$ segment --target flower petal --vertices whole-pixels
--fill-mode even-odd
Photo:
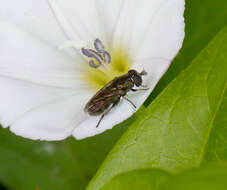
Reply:
[[[151,1],[143,0],[138,1],[136,0],[125,0],[121,15],[116,28],[114,35],[114,44],[119,44],[127,49],[133,58],[141,58],[156,57],[167,58],[171,59],[175,56],[182,44],[184,36],[184,20],[183,16],[184,8],[184,0],[149,0]]]
[[[73,132],[73,136],[77,139],[81,139],[101,133],[107,130],[113,128],[117,124],[123,121],[132,115],[142,104],[149,95],[168,67],[170,60],[166,59],[157,59],[149,58],[151,59],[139,60],[135,61],[134,69],[141,72],[143,69],[147,71],[148,75],[143,77],[143,84],[150,88],[147,90],[143,90],[135,92],[129,92],[127,96],[137,107],[135,110],[132,105],[128,102],[126,100],[122,99],[120,103],[113,108],[104,118],[97,129],[96,126],[101,116],[91,116],[77,127],[75,129]]]
[[[0,28],[1,26],[0,35],[0,63],[0,76],[4,76],[27,81],[32,82],[36,84],[53,86],[58,87],[75,89],[76,88],[80,88],[78,81],[79,76],[78,73],[82,67],[83,62],[79,60],[74,60],[68,56],[54,48],[48,46],[44,43],[30,34],[7,22],[0,22]]]
[[[30,110],[38,106],[44,105],[48,102],[62,98],[67,97],[71,95],[76,92],[69,90],[57,88],[52,88],[44,86],[35,85],[31,83],[19,80],[9,78],[5,77],[0,77],[0,87],[1,91],[0,96],[0,123],[5,127],[10,125],[17,119],[23,115]]]
[[[183,13],[184,15],[185,1],[183,0],[172,0],[166,2],[154,18],[143,39],[140,50],[138,50],[137,59],[141,58],[154,57],[159,58],[172,59],[175,57],[182,45],[185,33],[184,30],[185,25],[184,22],[184,18]]]
[[[25,30],[53,45],[57,46],[64,41],[65,41],[66,38],[63,32],[59,26],[54,16],[51,11],[49,6],[47,0],[40,0],[36,1],[26,0],[21,0],[17,1],[13,0],[0,0],[1,5],[0,10],[0,19],[3,19],[11,22],[19,26]]]
[[[62,100],[53,101],[43,106],[38,107],[30,111],[16,121],[10,126],[10,130],[16,134],[24,137],[36,140],[36,139],[52,141],[53,140],[61,140],[71,135],[73,129],[82,121],[86,118],[86,116],[83,111],[83,106],[87,99],[87,94],[74,95],[68,98],[60,99]]]
[[[99,134],[107,130],[112,128],[117,124],[123,121],[132,115],[135,111],[133,107],[127,102],[123,100],[122,100],[119,104],[114,107],[103,119],[100,124],[98,128],[96,128],[96,126],[100,118],[100,116],[90,116],[78,126],[75,128],[72,134],[77,139],[81,139]]]
[[[60,11],[61,8],[62,13],[66,18],[71,25],[76,34],[77,38],[76,40],[80,39],[81,40],[87,42],[88,45],[92,46],[95,39],[98,38],[102,40],[106,45],[110,41],[112,34],[114,28],[119,15],[121,4],[122,6],[122,0],[107,1],[105,0],[85,0],[81,1],[77,0],[48,0],[58,7]]]
[[[0,77],[0,89],[2,89],[0,96],[0,122],[4,128],[10,126],[10,130],[16,134],[30,139],[51,140],[61,140],[71,135],[73,129],[82,121],[86,118],[83,108],[86,103],[92,95],[89,91],[80,90],[75,92],[75,91],[58,88],[52,88],[44,86],[35,85],[31,83],[4,77]]]

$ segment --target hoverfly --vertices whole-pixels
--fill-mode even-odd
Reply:
[[[94,95],[88,102],[84,108],[84,111],[88,113],[88,114],[92,116],[96,116],[101,115],[101,116],[96,126],[96,129],[106,114],[108,114],[111,110],[111,109],[119,103],[121,98],[125,99],[127,101],[135,108],[136,108],[135,104],[130,100],[126,97],[125,97],[129,91],[146,90],[148,89],[146,88],[134,89],[134,86],[138,87],[140,86],[144,87],[142,84],[142,76],[147,74],[148,73],[144,70],[140,73],[135,70],[129,70],[128,73],[122,75],[114,78],[114,79],[109,82]],[[94,43],[94,48],[95,46],[96,51],[89,49],[82,48],[82,54],[90,58],[94,58],[98,63],[96,66],[92,60],[89,61],[89,65],[94,68],[98,67],[104,63],[109,63],[110,65],[111,58],[109,53],[104,49],[104,45],[102,43],[99,39],[96,39]]]
[[[129,102],[134,108],[136,108],[135,104],[125,96],[130,90],[132,91],[143,90],[147,90],[146,88],[140,89],[135,89],[132,87],[137,86],[137,87],[142,86],[142,75],[147,75],[146,71],[143,71],[140,73],[135,70],[129,70],[126,74],[116,77],[102,88],[89,100],[84,109],[84,111],[88,113],[89,115],[94,116],[101,115],[101,116],[96,126],[96,129],[106,114],[108,114],[111,110],[111,109],[119,103],[121,98],[123,98]]]

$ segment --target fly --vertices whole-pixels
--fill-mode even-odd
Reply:
[[[106,114],[108,114],[111,110],[111,109],[119,103],[121,98],[125,99],[127,101],[135,108],[136,108],[135,104],[125,96],[129,91],[146,90],[148,90],[146,88],[136,89],[132,88],[135,86],[140,87],[138,86],[142,86],[142,75],[147,75],[146,71],[143,71],[140,73],[135,70],[129,70],[128,73],[114,78],[113,80],[108,83],[101,89],[89,100],[84,109],[84,111],[88,113],[89,115],[94,116],[101,115],[101,116],[96,126],[96,129]]]
[[[127,101],[135,108],[136,108],[135,104],[130,100],[126,97],[125,97],[129,91],[147,90],[147,88],[144,88],[136,89],[133,87],[141,87],[139,86],[145,87],[142,85],[143,79],[142,81],[142,76],[148,74],[145,70],[141,72],[140,73],[135,70],[129,70],[128,73],[124,74],[120,76],[116,77],[108,83],[102,88],[89,100],[84,109],[85,112],[92,116],[96,116],[101,115],[101,116],[96,126],[96,129],[100,124],[101,122],[105,115],[106,115],[119,103],[121,98],[125,99]],[[95,59],[99,65],[95,65],[93,60],[89,60],[89,65],[94,68],[98,67],[104,63],[108,63],[109,64],[111,60],[110,54],[105,50],[103,45],[101,41],[97,38],[94,43],[94,46],[96,50],[82,48],[82,51],[83,55],[87,56],[87,57]]]

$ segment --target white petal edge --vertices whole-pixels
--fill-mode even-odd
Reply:
[[[185,34],[184,29],[185,29],[184,18],[185,0],[168,0],[159,11],[155,17],[153,18],[152,22],[144,35],[144,37],[139,44],[139,48],[137,51],[136,59],[141,59],[149,57],[157,57],[169,59],[173,59],[176,55],[181,47],[184,39]]]
[[[183,15],[185,6],[184,0],[149,0],[151,1],[143,0],[138,1],[136,0],[124,0],[124,7],[122,10],[121,15],[114,33],[113,40],[113,44],[120,45],[127,49],[130,55],[135,59],[142,59],[150,57],[157,57],[171,59],[175,56],[182,44],[184,37],[184,19]]]
[[[35,85],[31,83],[14,79],[9,78],[0,76],[0,87],[1,91],[0,96],[0,123],[5,127],[10,125],[16,120],[21,117],[30,110],[45,104],[51,101],[58,100],[70,96],[76,92],[69,90],[58,88],[54,88],[43,86]]]
[[[22,117],[15,121],[13,123],[10,127],[10,130],[17,135],[27,138],[35,140],[42,140],[53,141],[62,140],[66,138],[71,135],[74,128],[87,117],[83,111],[83,107],[86,102],[88,98],[88,94],[84,93],[85,94],[75,95],[67,98],[63,98],[60,100],[53,101],[46,104],[42,106],[34,108],[35,109],[31,110]]]

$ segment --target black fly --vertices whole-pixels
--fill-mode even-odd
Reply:
[[[122,75],[114,78],[113,80],[108,83],[101,89],[89,100],[84,109],[84,111],[88,113],[89,115],[94,116],[101,115],[101,116],[96,126],[97,128],[105,115],[109,113],[111,109],[119,103],[121,98],[123,98],[129,102],[135,108],[136,108],[135,104],[125,96],[129,91],[146,90],[148,90],[146,88],[138,89],[134,89],[134,86],[138,87],[143,85],[142,84],[142,76],[147,74],[145,70],[140,73],[135,70],[129,70],[128,73]],[[82,48],[82,54],[90,58],[89,65],[94,68],[97,68],[105,63],[110,64],[111,60],[110,54],[105,50],[104,46],[100,40],[96,39],[94,43],[94,48],[95,46],[96,51],[91,49]],[[95,58],[97,64],[93,63]]]
[[[97,127],[98,127],[103,118],[112,108],[118,104],[121,98],[123,98],[133,105],[132,106],[136,108],[136,107],[132,101],[131,101],[127,98],[125,96],[131,89],[131,91],[144,90],[148,90],[146,89],[135,89],[132,87],[136,86],[138,87],[142,85],[142,75],[146,75],[147,74],[144,70],[140,73],[135,70],[129,70],[128,73],[115,78],[107,84],[94,95],[86,105],[84,109],[90,115],[94,116],[101,115],[101,116],[96,126]]]

